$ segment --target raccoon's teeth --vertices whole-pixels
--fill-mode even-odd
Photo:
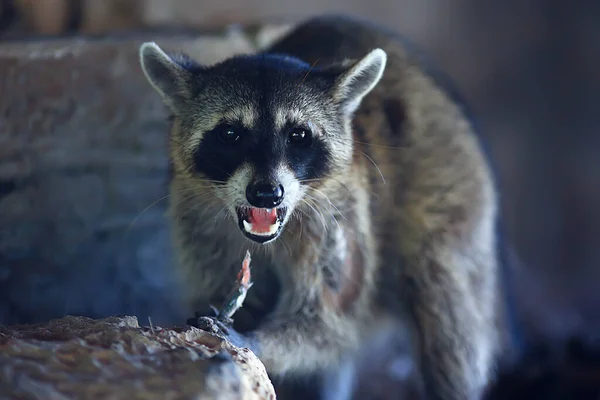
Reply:
[[[277,221],[273,224],[269,226],[269,231],[265,232],[257,232],[253,231],[253,224],[245,220],[243,220],[243,225],[245,230],[253,235],[258,236],[270,236],[276,233],[279,228],[281,222]]]

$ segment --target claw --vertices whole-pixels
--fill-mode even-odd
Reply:
[[[215,317],[219,315],[219,311],[216,307],[211,304],[209,304],[209,306],[213,312]]]
[[[224,334],[228,335],[230,327],[227,326],[225,322],[217,319],[218,320],[215,320],[216,325],[219,327]]]

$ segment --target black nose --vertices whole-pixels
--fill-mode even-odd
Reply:
[[[249,203],[253,206],[259,208],[273,208],[280,204],[284,197],[284,189],[281,184],[277,184],[265,182],[260,182],[248,185],[246,192],[246,196]]]

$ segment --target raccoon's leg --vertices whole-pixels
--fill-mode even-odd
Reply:
[[[494,323],[494,311],[495,297],[493,272],[462,256],[457,256],[447,251],[436,249],[407,261],[404,293],[418,332],[418,349],[416,353],[421,358],[417,361],[420,365],[421,376],[428,399],[437,400],[474,400],[480,398],[487,383],[494,364],[494,358],[499,339]]]
[[[340,322],[336,324],[326,322],[326,317],[319,313],[314,313],[307,309],[300,311],[287,319],[271,319],[252,332],[241,334],[229,327],[225,327],[214,318],[206,317],[199,318],[198,323],[214,330],[216,325],[222,332],[234,345],[249,348],[260,358],[269,373],[275,376],[283,376],[289,373],[303,375],[326,369],[337,364],[345,350],[355,346],[357,339],[356,330],[350,320]]]

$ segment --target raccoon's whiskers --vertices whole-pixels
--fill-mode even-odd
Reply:
[[[179,212],[175,217],[176,221],[180,221],[184,218],[189,214],[195,211],[200,207],[204,205],[207,201],[205,198],[204,201],[202,201],[196,204],[192,207],[187,208]]]
[[[191,152],[194,151],[188,145],[174,138],[173,138],[171,134],[167,134],[163,132],[161,132],[161,135],[165,137],[169,140],[179,145],[185,149]]]
[[[331,180],[336,182],[345,189],[348,193],[348,194],[352,195],[352,193],[345,183],[344,183],[338,179],[332,176],[327,176],[327,178],[321,178],[305,179],[299,180],[299,183],[303,184],[314,183],[320,183],[328,181],[326,180]]]
[[[195,197],[202,197],[204,201],[209,201],[213,199],[211,191],[210,192],[211,187],[195,187],[191,188],[180,189],[177,193],[177,195],[181,195],[180,200],[185,202]]]
[[[301,225],[301,232],[303,228],[302,222],[302,220],[306,215],[306,217],[310,217],[309,213],[301,207],[296,207],[292,213],[290,218],[294,218],[298,220]]]
[[[128,233],[138,220],[149,210],[153,207],[158,204],[162,201],[167,199],[172,196],[172,194],[168,194],[154,201],[139,213],[132,221],[126,231],[126,233]],[[200,189],[209,188],[206,186],[207,187],[201,186],[195,186],[195,187],[183,189],[179,191],[181,192],[192,191]]]
[[[343,144],[347,144],[351,143],[363,145],[363,146],[374,147],[392,149],[404,149],[408,147],[406,146],[402,146],[386,145],[367,142],[357,140],[353,139],[343,138],[337,137],[331,140],[339,142]]]
[[[408,147],[406,146],[402,146],[384,145],[371,143],[355,140],[350,140],[354,143],[359,144],[366,146],[373,147],[385,148],[392,149],[403,149]]]
[[[285,241],[283,237],[279,237],[278,240],[286,250],[288,254],[291,258],[292,254],[293,256],[291,248]]]
[[[299,238],[300,240],[302,239],[303,229],[303,225],[302,218],[299,218],[300,230]]]
[[[365,142],[363,142],[351,139],[337,138],[332,139],[345,144],[351,143],[349,142],[360,144],[367,146],[377,147],[398,148],[404,148],[399,146],[391,146],[377,145]],[[381,170],[375,161],[368,155],[364,152],[356,148],[353,150],[357,151],[365,157],[374,165],[382,179],[383,183],[386,184],[386,180]]]
[[[126,231],[126,233],[130,233],[129,232],[133,226],[139,219],[144,214],[151,208],[159,203],[164,200],[170,197],[171,193],[160,198],[153,202],[149,205],[136,216],[132,221]]]
[[[334,213],[332,212],[331,207],[328,207],[326,206],[327,211],[336,224],[339,229],[340,227],[339,223],[335,217]],[[315,205],[319,204],[318,199],[307,192],[306,195],[308,200],[311,200]]]
[[[372,158],[362,151],[359,152],[364,156],[374,165],[382,179],[383,183],[386,184],[386,181],[384,176],[381,170],[374,160]]]
[[[329,204],[332,207],[337,211],[342,218],[347,221],[347,219],[343,214],[342,212],[331,200],[322,190],[315,188],[311,187],[309,191],[310,191],[323,197]]]
[[[303,84],[306,79],[307,78],[309,74],[313,69],[319,61],[321,59],[316,59],[314,63],[311,66],[307,72],[304,76],[300,84]]]
[[[182,197],[181,202],[188,202],[195,198],[200,197],[202,199],[191,207],[185,209],[176,216],[176,219],[179,220],[187,215],[188,213],[196,211],[201,207],[206,204],[210,204],[214,199],[210,197],[201,197],[203,193],[201,192],[194,191],[186,196]]]
[[[200,178],[198,178],[194,179],[200,182],[209,183],[220,185],[226,184],[228,182],[220,180],[215,180]]]
[[[215,214],[213,220],[214,218],[215,222],[219,219],[220,214],[224,212],[225,211],[224,219],[227,215],[227,206],[225,205],[226,206],[222,206],[219,211]]]
[[[325,219],[322,213],[310,203],[314,201],[310,197],[302,198],[302,202],[312,209],[320,220],[322,224],[325,231],[327,231],[328,227],[325,221]],[[306,215],[310,217],[310,216],[307,212]]]

